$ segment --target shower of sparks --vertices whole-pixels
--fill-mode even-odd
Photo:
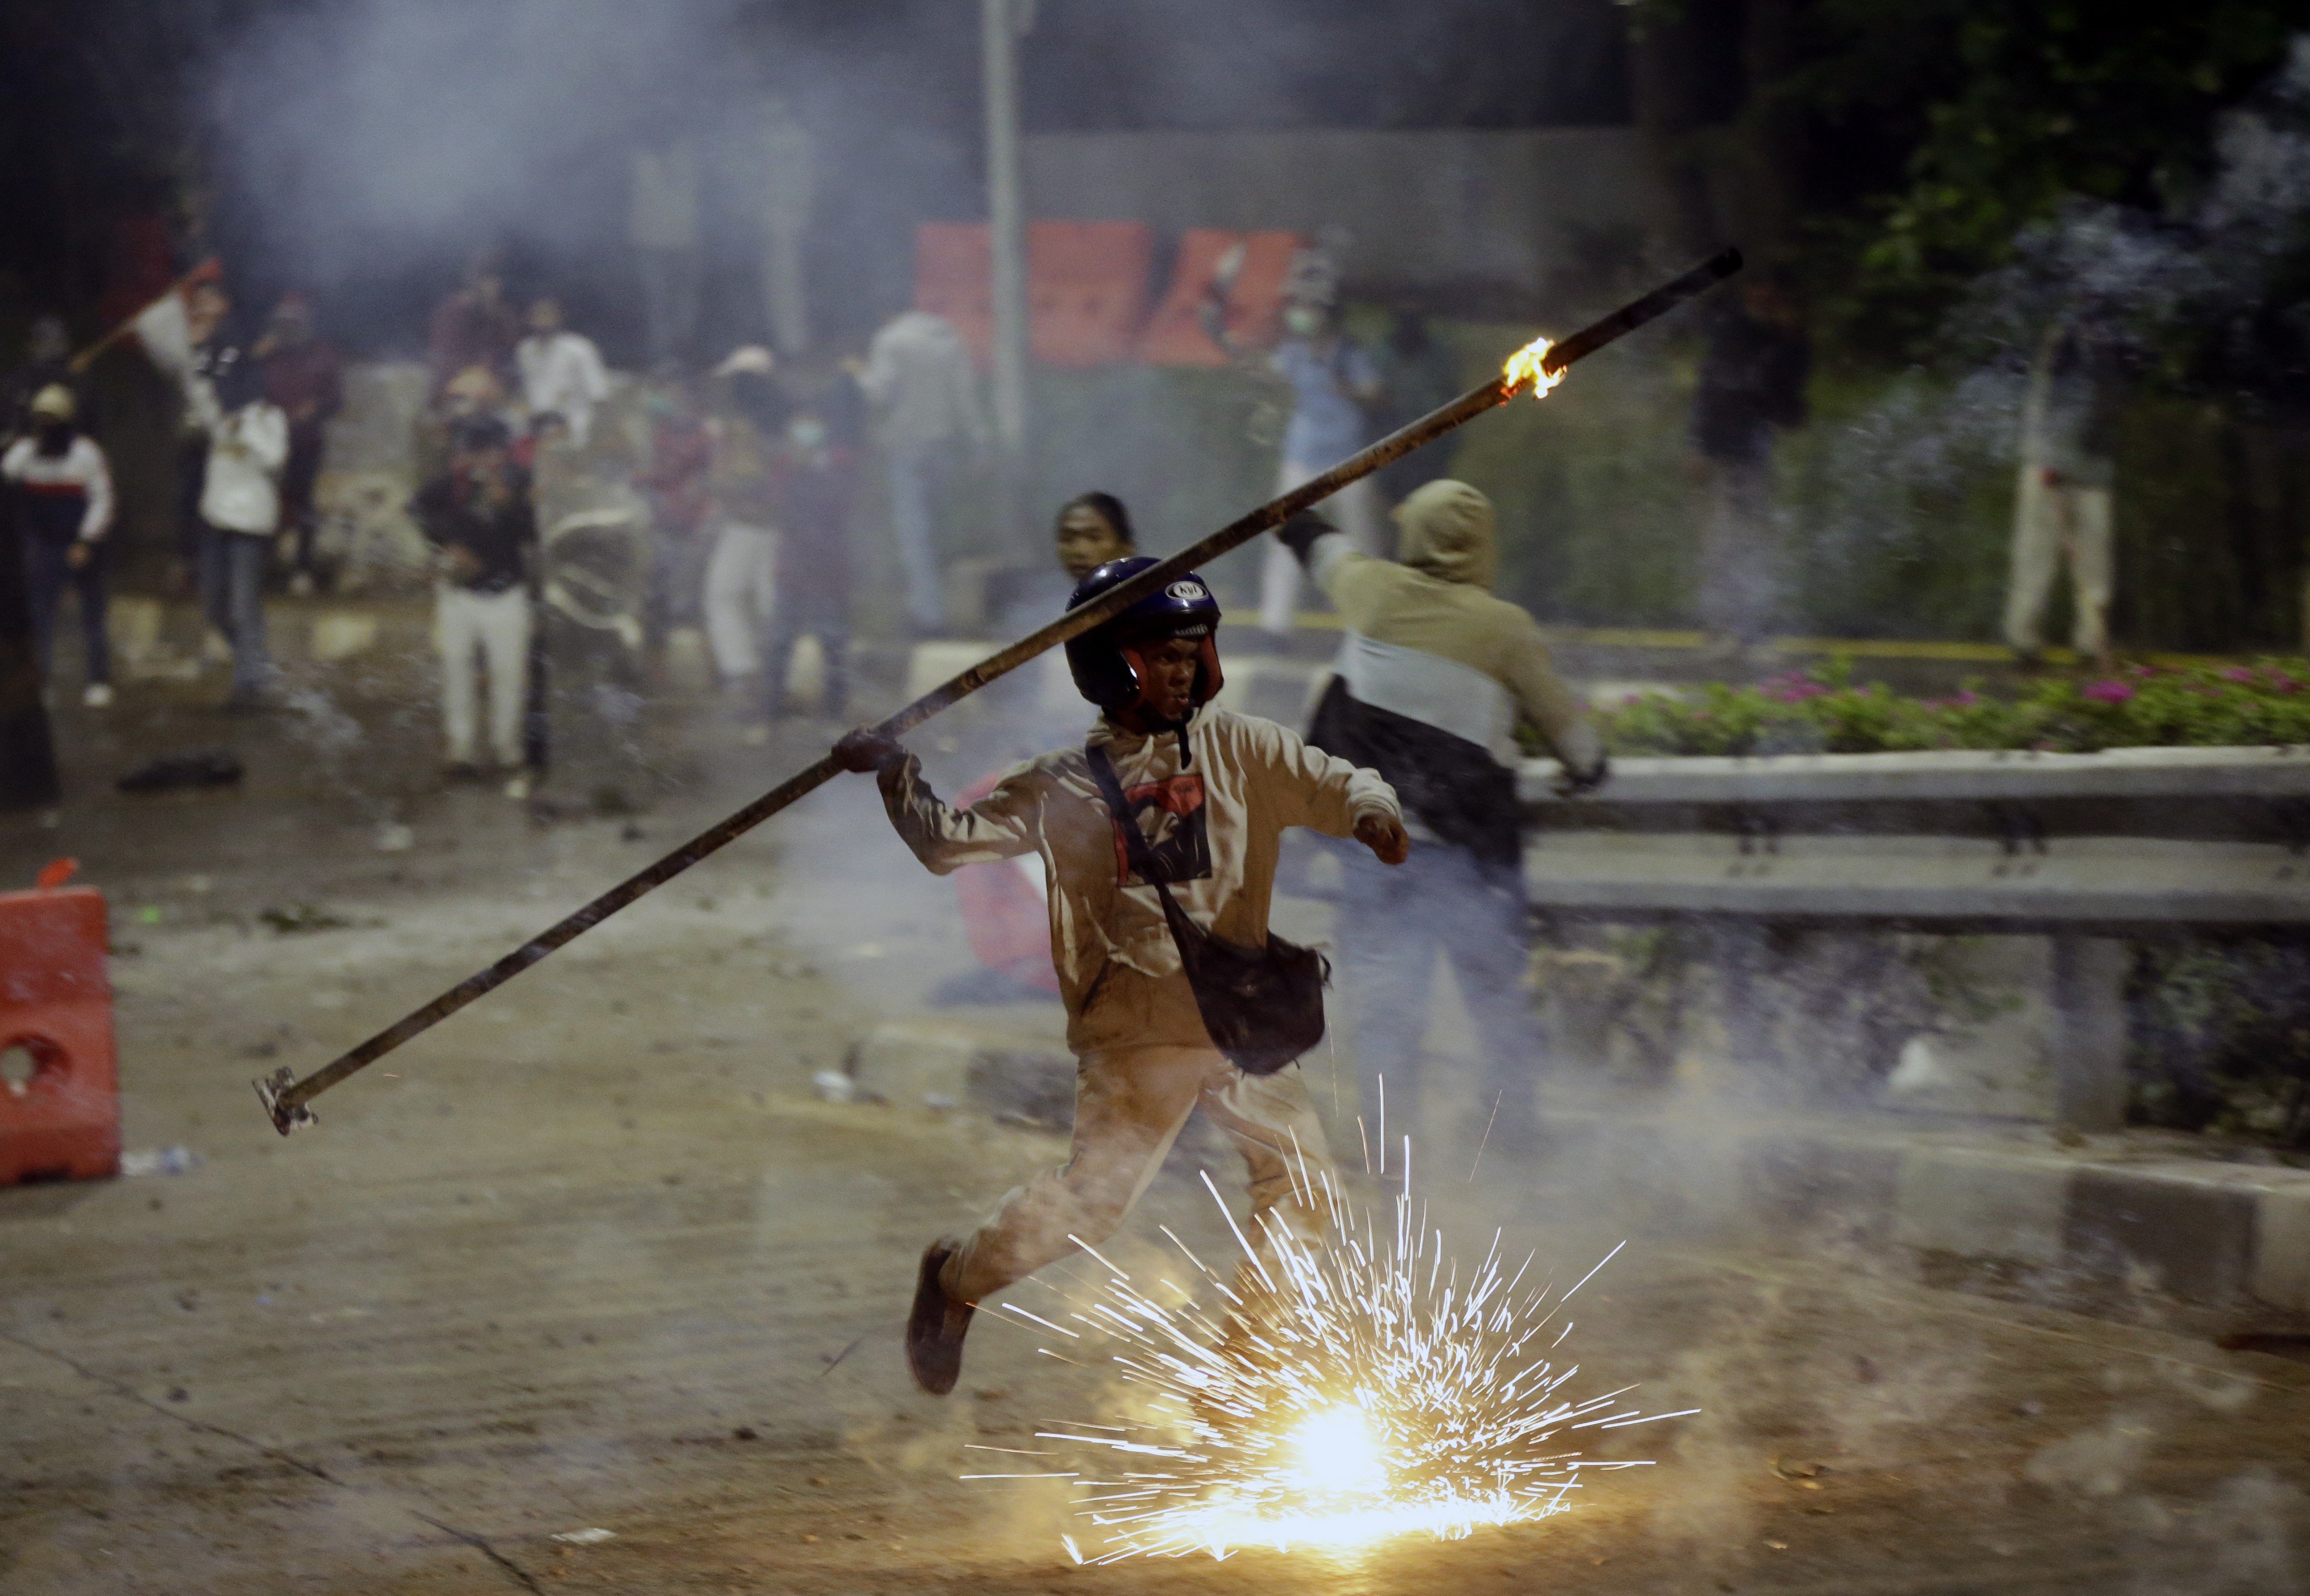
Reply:
[[[1389,1225],[1351,1210],[1329,1175],[1298,1166],[1300,1206],[1325,1218],[1321,1236],[1298,1236],[1276,1212],[1263,1215],[1259,1247],[1228,1217],[1243,1258],[1224,1279],[1165,1227],[1164,1233],[1192,1272],[1138,1279],[1086,1245],[1106,1281],[1050,1320],[1001,1304],[1011,1315],[1064,1338],[1072,1364],[1104,1340],[1116,1369],[1144,1399],[1144,1417],[1131,1425],[1060,1424],[1038,1431],[1039,1470],[965,1478],[1069,1479],[1092,1548],[1065,1540],[1070,1557],[1086,1563],[1204,1552],[1220,1558],[1249,1546],[1350,1550],[1407,1532],[1458,1540],[1480,1527],[1540,1519],[1565,1510],[1585,1471],[1647,1465],[1583,1459],[1562,1437],[1684,1415],[1644,1415],[1623,1401],[1628,1388],[1579,1400],[1564,1391],[1578,1369],[1550,1361],[1572,1325],[1559,1312],[1596,1270],[1563,1294],[1524,1283],[1533,1260],[1507,1270],[1498,1232],[1476,1269],[1464,1271],[1412,1195],[1407,1137]]]
[[[1543,363],[1553,342],[1541,336],[1514,352],[1504,365],[1502,380],[1510,390],[1529,384],[1533,397],[1541,398],[1564,379],[1564,371],[1546,369]]]

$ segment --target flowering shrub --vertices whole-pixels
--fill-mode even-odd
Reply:
[[[2251,666],[2167,668],[2136,664],[2102,679],[2044,678],[2010,698],[1993,697],[1976,681],[1949,698],[1922,699],[1898,695],[1881,684],[1854,685],[1847,661],[1742,687],[1712,684],[1686,694],[1646,693],[1597,707],[1599,725],[1613,752],[1624,755],[1749,755],[1963,749],[2082,752],[2118,747],[2310,744],[2310,661],[2262,660]]]

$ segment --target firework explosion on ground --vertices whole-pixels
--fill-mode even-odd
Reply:
[[[1646,1465],[1583,1459],[1568,1437],[1683,1415],[1644,1415],[1623,1403],[1627,1388],[1581,1400],[1566,1392],[1578,1367],[1551,1361],[1572,1325],[1560,1310],[1603,1262],[1559,1296],[1546,1282],[1527,1286],[1533,1258],[1507,1273],[1497,1232],[1480,1265],[1466,1273],[1411,1193],[1409,1140],[1387,1226],[1350,1205],[1327,1175],[1299,1170],[1301,1207],[1326,1218],[1322,1235],[1296,1235],[1275,1210],[1263,1216],[1259,1247],[1229,1218],[1244,1259],[1224,1279],[1165,1227],[1164,1233],[1193,1273],[1139,1279],[1086,1246],[1107,1279],[1050,1319],[1003,1304],[1005,1312],[1066,1341],[1042,1350],[1078,1365],[1106,1356],[1143,1398],[1143,1417],[1131,1425],[1057,1424],[1037,1436],[1063,1448],[1025,1454],[1060,1462],[1037,1473],[967,1475],[965,1479],[1071,1479],[1090,1548],[1066,1538],[1069,1554],[1095,1562],[1203,1551],[1219,1557],[1242,1547],[1350,1549],[1407,1532],[1456,1540],[1481,1527],[1541,1518],[1565,1510],[1585,1471]]]

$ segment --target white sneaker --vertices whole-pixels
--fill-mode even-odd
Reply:
[[[114,690],[110,683],[96,682],[86,685],[82,697],[83,707],[93,708],[102,708],[110,706],[114,700]]]
[[[507,799],[517,802],[525,801],[531,792],[530,776],[525,772],[517,772],[506,782],[503,791]]]

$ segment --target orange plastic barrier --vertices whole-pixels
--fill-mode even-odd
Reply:
[[[1131,359],[1136,353],[1147,305],[1153,236],[1142,223],[1040,221],[1029,225],[1028,308],[1032,358],[1053,368],[1081,369]],[[925,223],[918,227],[915,306],[949,319],[982,366],[992,360],[991,265],[988,230],[982,224]]]
[[[1153,243],[1150,229],[1137,222],[1053,222],[1031,223],[1029,234],[1029,299],[1031,352],[1037,360],[1057,369],[1083,369],[1133,358],[1146,314]]]
[[[1301,240],[1292,232],[1270,230],[1244,233],[1215,229],[1194,229],[1183,235],[1170,289],[1150,321],[1141,344],[1142,357],[1153,364],[1215,367],[1228,363],[1228,354],[1205,332],[1203,308],[1224,274],[1231,274],[1226,288],[1226,328],[1238,347],[1261,351],[1277,341],[1286,276]]]
[[[915,308],[942,317],[954,326],[977,362],[984,368],[991,360],[993,331],[992,323],[991,258],[988,230],[985,224],[922,223],[917,227]]]
[[[107,915],[103,895],[91,888],[0,894],[0,1056],[20,1048],[33,1063],[30,1080],[0,1080],[0,1186],[39,1179],[105,1177],[117,1172],[120,1150],[120,1117],[111,997],[106,969]]]

